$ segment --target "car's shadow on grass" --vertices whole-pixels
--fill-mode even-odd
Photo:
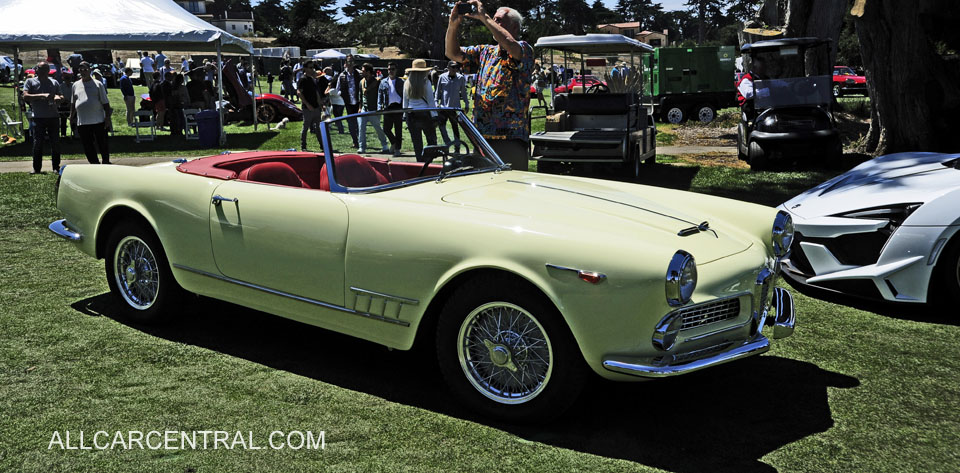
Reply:
[[[896,319],[945,325],[960,326],[960,319],[954,316],[955,307],[949,307],[945,304],[941,307],[924,304],[882,301],[860,297],[811,286],[799,284],[788,278],[784,278],[792,288],[809,297],[823,300],[828,302],[869,312]]]
[[[529,440],[586,453],[628,460],[667,470],[687,472],[715,471],[770,471],[774,469],[758,460],[764,455],[806,436],[829,429],[833,424],[827,397],[827,387],[851,388],[859,385],[858,379],[821,369],[815,365],[768,355],[749,359],[682,377],[642,383],[613,383],[594,376],[573,408],[550,423],[530,425],[507,424],[480,417],[456,403],[440,378],[431,347],[410,352],[390,351],[376,344],[219,301],[199,297],[178,320],[163,326],[139,326],[119,316],[120,308],[108,293],[73,303],[74,310],[90,316],[106,316],[130,327],[161,338],[202,347],[348,389],[498,428]]]

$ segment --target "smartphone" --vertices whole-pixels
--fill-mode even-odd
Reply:
[[[466,3],[457,3],[457,13],[459,14],[476,13],[476,7],[474,4]]]

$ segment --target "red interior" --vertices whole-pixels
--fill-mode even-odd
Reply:
[[[179,164],[177,169],[181,172],[225,180],[233,179],[294,187],[330,190],[323,154],[303,152],[245,152],[205,157]],[[394,161],[382,158],[371,158],[353,154],[335,156],[337,182],[347,187],[370,187],[417,177],[422,167],[423,163]],[[439,173],[441,165],[432,163],[424,174],[433,176]]]

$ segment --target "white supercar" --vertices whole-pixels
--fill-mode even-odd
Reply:
[[[946,154],[913,152],[882,156],[866,162],[797,196],[780,206],[792,216],[796,232],[790,256],[782,261],[783,274],[798,283],[858,296],[902,302],[925,303],[932,299],[945,299],[960,303],[960,154]]]

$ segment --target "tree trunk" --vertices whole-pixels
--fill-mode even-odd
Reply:
[[[703,43],[705,38],[706,32],[706,6],[704,1],[700,1],[698,4],[698,40],[697,44],[699,45]]]
[[[867,0],[863,6],[863,15],[855,19],[871,100],[875,111],[866,142],[868,153],[885,154],[902,151],[957,151],[960,147],[960,117],[960,89],[957,70],[936,52],[921,19],[945,15],[957,15],[948,8],[942,9],[948,2],[935,1]]]
[[[809,37],[828,38],[832,40],[829,57],[824,60],[818,57],[816,63],[835,64],[836,53],[844,14],[846,10],[846,2],[835,0],[789,0],[787,9],[785,24],[786,32],[785,37]]]

